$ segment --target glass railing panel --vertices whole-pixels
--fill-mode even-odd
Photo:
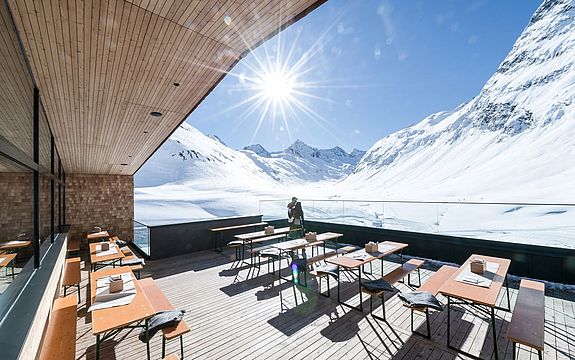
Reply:
[[[387,229],[429,233],[433,233],[437,232],[438,220],[438,213],[437,204],[431,203],[394,202],[385,202],[383,208],[383,227]]]
[[[346,223],[344,201],[330,200],[308,200],[302,199],[301,201],[304,212],[305,219],[316,221],[319,221],[335,223]]]
[[[150,257],[150,236],[149,227],[137,221],[134,221],[134,244],[143,252]]]

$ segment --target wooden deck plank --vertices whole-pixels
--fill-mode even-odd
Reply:
[[[331,299],[317,295],[317,281],[308,278],[309,288],[296,287],[282,280],[281,284],[268,273],[265,265],[258,274],[245,267],[233,271],[233,250],[227,249],[221,254],[209,251],[162,260],[148,261],[141,277],[153,277],[175,308],[186,309],[185,319],[192,331],[184,336],[185,359],[259,359],[263,358],[288,359],[322,358],[345,359],[413,359],[433,360],[444,359],[468,359],[446,348],[446,311],[430,313],[432,337],[430,341],[411,334],[410,330],[409,313],[395,294],[386,296],[387,323],[369,317],[369,298],[364,296],[364,314],[337,304],[337,281],[331,281]],[[546,297],[547,311],[552,322],[547,324],[545,359],[570,358],[574,343],[570,336],[573,329],[573,302]],[[459,332],[471,331],[469,336],[457,338],[452,344],[485,356],[490,351],[491,333],[487,322],[476,317],[467,308],[465,314],[458,309],[452,313],[452,338]],[[114,338],[104,342],[101,355],[112,358],[133,360],[145,357],[145,346],[137,338],[138,331],[124,330]],[[85,315],[85,305],[81,303],[78,326],[76,359],[94,358],[95,337],[91,333],[90,317]],[[509,356],[511,347],[505,338],[506,328],[511,314],[498,310],[498,345],[501,355]],[[355,303],[359,302],[356,277],[343,275],[342,298]],[[151,342],[152,358],[160,358],[161,336],[155,336]],[[415,327],[425,331],[424,316],[415,316]],[[179,352],[177,341],[167,343],[167,353]],[[519,359],[531,359],[534,354],[527,349],[521,349]],[[398,263],[384,261],[384,273],[396,267]],[[380,261],[373,263],[374,276],[381,274]],[[82,270],[82,288],[87,288],[87,270]],[[430,276],[431,272],[424,268],[421,273],[423,282]],[[511,304],[515,301],[517,290],[511,289]],[[381,312],[381,302],[375,301],[375,312]],[[408,291],[406,284],[397,284],[400,291]],[[503,295],[498,301],[506,305],[506,299]],[[445,303],[446,299],[440,295],[439,299]],[[561,335],[562,340],[554,340]]]

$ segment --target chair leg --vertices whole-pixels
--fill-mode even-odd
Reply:
[[[166,340],[164,336],[162,334],[162,358],[166,357],[165,356],[165,350]]]
[[[516,343],[514,342],[512,342],[512,352],[513,360],[515,360],[516,356]]]
[[[184,354],[183,339],[183,335],[181,335],[180,338],[180,344],[181,356],[181,360],[185,359],[184,358]]]
[[[77,286],[78,298],[78,303],[82,302],[81,301],[80,285],[78,282]]]

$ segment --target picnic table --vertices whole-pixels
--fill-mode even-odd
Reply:
[[[212,228],[208,230],[214,233],[215,237],[214,244],[214,250],[222,253],[222,242],[223,232],[228,231],[242,229],[253,227],[255,231],[258,227],[267,225],[267,222],[257,222],[259,223],[254,223],[237,225],[217,228]]]
[[[30,246],[32,243],[32,241],[26,240],[14,240],[10,241],[2,242],[0,244],[0,251],[4,251],[8,253],[11,253],[26,247]]]
[[[148,319],[155,314],[154,308],[140,286],[139,282],[131,271],[128,266],[100,270],[90,274],[91,297],[91,305],[97,304],[97,286],[98,280],[108,278],[113,275],[129,274],[135,290],[135,295],[129,303],[124,305],[105,308],[96,309],[92,311],[92,331],[96,338],[96,360],[100,359],[100,347],[102,342],[112,337],[119,331],[125,328],[133,328],[137,327],[144,328],[147,332],[148,326]],[[147,358],[150,359],[149,341],[147,344]],[[144,324],[140,325],[143,320]]]
[[[467,305],[485,309],[490,314],[493,340],[493,350],[494,358],[498,360],[497,341],[495,314],[496,309],[510,311],[510,304],[509,291],[507,281],[507,275],[511,260],[500,258],[473,254],[466,261],[440,288],[439,292],[447,298],[447,345],[448,347],[473,358],[478,358],[478,356],[468,353],[460,349],[453,347],[450,343],[450,313],[452,305]],[[472,259],[480,259],[486,262],[486,271],[482,275],[471,273],[470,268],[470,263]],[[501,290],[505,284],[507,297],[507,308],[498,307],[496,304]]]
[[[271,235],[288,234],[290,231],[290,227],[284,227],[282,228],[274,229],[274,233],[266,233],[265,230],[235,235],[235,238],[242,241],[241,248],[241,260],[244,260],[245,247],[246,243],[250,245],[250,251],[253,250],[253,242],[258,239],[266,237]],[[253,265],[253,263],[249,263],[249,265]]]
[[[17,256],[17,253],[12,253],[8,254],[0,254],[0,268],[6,267],[6,277],[8,277],[8,266],[10,266],[12,271],[11,272],[12,279],[14,279],[15,275],[14,268],[14,263]]]
[[[99,231],[101,232],[90,233],[86,234],[88,235],[86,236],[89,242],[91,241],[95,241],[104,239],[108,239],[110,236],[108,232],[109,231]]]
[[[363,266],[377,259],[381,259],[383,271],[383,257],[402,251],[409,246],[404,243],[385,241],[378,244],[378,251],[376,252],[369,253],[362,249],[355,251],[339,257],[331,258],[324,260],[328,263],[336,265],[346,271],[357,271],[358,275],[358,285],[360,300],[360,305],[359,307],[351,305],[340,300],[340,278],[338,275],[338,302],[343,305],[354,309],[362,311],[361,303],[363,302],[362,297],[361,275],[363,268]]]
[[[90,253],[91,267],[91,271],[94,271],[111,264],[114,268],[116,263],[122,260],[125,256],[121,250],[118,245],[111,241],[109,241],[109,250],[101,251],[102,243],[92,243],[89,245]],[[97,265],[102,263],[106,263],[102,265]]]

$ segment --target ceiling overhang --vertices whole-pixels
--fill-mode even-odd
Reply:
[[[187,0],[141,0],[32,1],[9,0],[11,10],[37,85],[65,171],[71,173],[114,174],[134,174],[139,168],[202,101],[236,63],[252,49],[322,4],[326,0],[258,1],[229,0],[209,1]],[[152,116],[151,112],[161,112],[161,117]]]

